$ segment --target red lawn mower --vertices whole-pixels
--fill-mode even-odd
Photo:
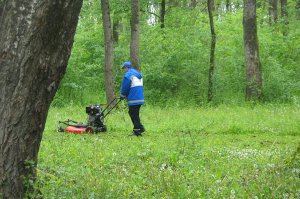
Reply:
[[[82,123],[74,121],[69,119],[65,121],[60,121],[58,122],[57,131],[59,132],[63,132],[79,134],[86,133],[94,133],[107,132],[107,128],[105,124],[104,126],[104,120],[113,109],[118,105],[121,100],[120,98],[116,98],[113,100],[102,110],[102,108],[100,104],[86,106],[86,113],[88,114],[87,123]]]

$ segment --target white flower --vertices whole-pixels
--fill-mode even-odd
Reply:
[[[292,171],[292,173],[300,174],[300,169],[296,168],[293,168]]]
[[[235,198],[235,191],[233,190],[231,190],[231,194],[230,198]]]
[[[166,169],[167,168],[167,164],[165,163],[164,162],[161,166],[160,170],[162,171]]]
[[[231,195],[235,195],[235,190],[231,190]]]
[[[275,164],[267,164],[268,167],[273,168],[275,167]]]

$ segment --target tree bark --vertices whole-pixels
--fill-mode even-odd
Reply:
[[[295,7],[296,9],[296,15],[298,20],[300,20],[300,0],[297,0]]]
[[[168,1],[169,5],[169,8],[176,7],[180,6],[179,5],[179,4],[178,0],[170,0]]]
[[[115,96],[114,88],[113,71],[112,73],[113,65],[113,37],[112,33],[110,15],[109,0],[101,0],[101,4],[103,23],[104,34],[105,44],[105,66],[104,71],[105,81],[105,85],[107,104],[108,104],[114,100]]]
[[[3,0],[0,0],[0,16],[2,16],[2,11],[3,11],[4,3]],[[1,18],[0,19],[1,19]],[[0,27],[1,28],[1,27]],[[1,30],[1,29],[0,30]]]
[[[245,61],[246,65],[246,100],[257,100],[261,99],[262,95],[262,83],[261,66],[259,58],[259,50],[257,33],[256,12],[256,0],[244,0],[244,11],[243,18],[244,40]]]
[[[269,21],[270,25],[277,22],[278,16],[278,10],[277,12],[278,8],[277,10],[278,6],[278,0],[269,0]]]
[[[288,34],[288,23],[289,25],[288,17],[287,4],[287,0],[281,0],[281,17],[284,24],[283,31],[282,30],[283,36],[287,36]]]
[[[190,7],[195,8],[197,5],[197,0],[191,0]]]
[[[130,57],[132,64],[135,69],[140,70],[139,61],[139,28],[140,30],[139,24],[139,20],[140,12],[139,14],[140,8],[140,1],[138,0],[132,0],[132,8],[131,27],[131,38],[130,53]]]
[[[118,20],[117,16],[113,22],[113,40],[114,44],[117,44],[119,41],[119,18]]]
[[[226,0],[226,12],[230,12],[231,10],[230,0]]]
[[[214,8],[214,0],[208,0],[207,2],[209,18],[210,22],[211,37],[211,41],[210,58],[209,74],[208,81],[208,102],[211,102],[213,98],[213,80],[215,65],[215,58],[214,60],[215,54],[216,38],[216,34],[214,28],[213,10]]]
[[[161,3],[161,14],[160,18],[161,24],[161,28],[164,28],[165,26],[165,12],[166,14],[165,0],[162,0]]]
[[[5,0],[0,2],[0,29],[0,112],[0,198],[23,198],[26,191],[30,191],[31,180],[35,178],[35,167],[37,163],[39,148],[50,104],[57,90],[59,84],[64,74],[70,54],[79,14],[82,4],[82,0],[29,0],[25,1],[17,0]]]

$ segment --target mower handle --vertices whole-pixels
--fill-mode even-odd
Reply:
[[[103,117],[103,119],[118,105],[121,100],[121,98],[114,98],[106,107],[102,112],[104,113],[105,110],[109,107],[110,107],[110,105],[116,101],[118,99],[119,99],[114,105]]]
[[[114,98],[110,103],[106,105],[106,107],[101,111],[104,112],[114,101],[118,98]]]

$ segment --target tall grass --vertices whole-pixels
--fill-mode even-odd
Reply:
[[[80,121],[84,121],[86,116],[83,107],[70,107],[62,109],[52,108],[49,113],[39,155],[37,187],[41,190],[45,198],[224,198],[295,198],[300,197],[300,156],[295,152],[300,143],[300,111],[298,107],[289,105],[262,105],[252,106],[224,106],[200,108],[161,108],[145,106],[141,110],[141,117],[146,129],[144,137],[131,137],[127,136],[132,126],[126,110],[119,109],[109,115],[106,124],[109,129],[107,133],[78,135],[55,132],[56,121],[70,118]]]

